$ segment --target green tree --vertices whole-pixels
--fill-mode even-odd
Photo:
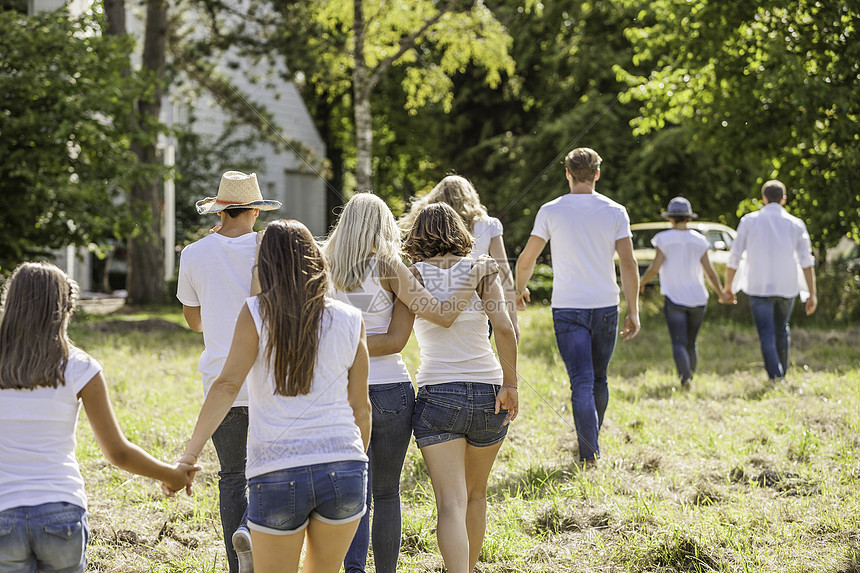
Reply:
[[[127,110],[143,88],[137,81],[122,74],[132,46],[127,39],[102,36],[104,21],[91,14],[72,19],[66,11],[40,12],[30,18],[12,11],[0,11],[0,195],[4,203],[0,216],[0,270],[7,272],[21,261],[48,256],[49,250],[72,244],[98,250],[110,240],[131,231],[131,220],[118,192],[139,174],[139,163],[131,148],[132,134]]]
[[[860,184],[857,177],[860,155],[860,92],[857,88],[860,68],[860,43],[857,38],[860,9],[855,3],[823,2],[811,0],[768,0],[760,2],[722,2],[715,0],[655,0],[643,6],[627,35],[634,47],[639,70],[616,66],[619,75],[629,86],[624,99],[638,104],[641,110],[633,124],[638,135],[680,128],[686,131],[699,154],[717,157],[729,173],[736,173],[737,216],[754,207],[757,188],[765,179],[780,178],[792,191],[788,208],[807,221],[813,240],[820,246],[833,245],[846,233],[857,238],[860,227]],[[638,9],[641,3],[625,0],[629,7]]]

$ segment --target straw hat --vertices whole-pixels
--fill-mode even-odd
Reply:
[[[265,211],[279,209],[281,205],[280,201],[264,200],[257,181],[256,174],[247,174],[237,171],[227,171],[222,176],[218,190],[217,197],[209,197],[197,202],[196,207],[199,214],[218,213],[227,208],[255,208]]]

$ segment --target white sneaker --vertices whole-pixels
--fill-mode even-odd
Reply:
[[[238,559],[238,569],[239,573],[253,573],[253,568],[252,549],[250,532],[246,527],[242,526],[236,530],[232,536],[232,543]]]

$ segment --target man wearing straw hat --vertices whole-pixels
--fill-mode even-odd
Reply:
[[[203,333],[204,347],[198,366],[206,394],[226,362],[239,312],[250,293],[257,241],[254,225],[260,212],[280,208],[281,202],[263,199],[255,174],[229,171],[222,175],[217,195],[196,202],[198,214],[220,214],[221,225],[219,230],[187,246],[181,253],[177,293],[177,298],[182,302],[185,319],[192,330]],[[249,532],[246,526],[247,486],[245,474],[248,421],[248,395],[244,385],[231,409],[212,437],[220,465],[219,480],[220,512],[230,573],[246,573],[253,570]]]

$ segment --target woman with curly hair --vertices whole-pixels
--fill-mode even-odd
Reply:
[[[518,415],[517,360],[517,343],[498,276],[484,279],[466,307],[450,327],[445,330],[419,317],[414,327],[420,351],[421,362],[416,377],[418,392],[412,423],[417,444],[425,460],[435,495],[438,516],[437,538],[446,568],[450,573],[466,573],[474,570],[481,549],[486,527],[486,489],[489,475],[510,423]],[[443,298],[462,283],[472,265],[471,253],[472,239],[460,216],[445,202],[427,205],[417,216],[404,243],[404,250],[414,264],[413,272],[436,298]],[[498,360],[493,351],[488,336],[488,318],[495,332]]]
[[[477,191],[470,181],[459,175],[450,175],[445,177],[429,192],[413,199],[407,212],[400,218],[399,223],[403,230],[408,231],[412,226],[418,214],[428,205],[435,203],[447,203],[460,216],[469,232],[474,238],[471,254],[474,258],[481,255],[489,255],[499,264],[504,293],[510,318],[519,339],[519,333],[516,309],[516,299],[513,278],[503,239],[503,227],[499,219],[489,216],[486,207],[482,204]]]

